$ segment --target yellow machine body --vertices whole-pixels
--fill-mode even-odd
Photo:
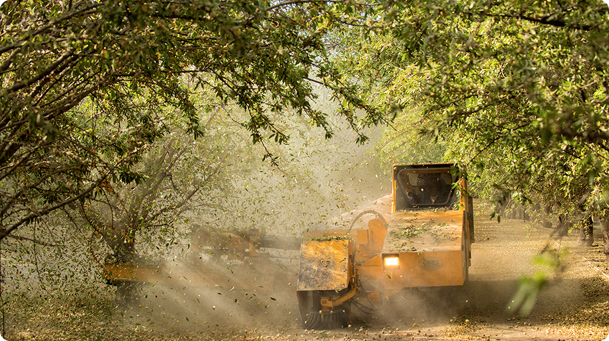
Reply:
[[[414,165],[394,166],[392,194],[382,197],[358,210],[344,214],[341,220],[351,222],[349,229],[317,231],[313,233],[317,238],[349,238],[351,243],[343,240],[339,251],[334,242],[319,240],[305,241],[301,247],[301,269],[298,286],[299,296],[304,291],[316,290],[317,294],[306,298],[321,301],[322,312],[331,313],[338,304],[331,305],[326,302],[332,300],[342,303],[351,300],[363,302],[380,300],[389,297],[407,288],[415,288],[461,286],[467,281],[470,262],[470,248],[473,231],[472,201],[468,194],[466,179],[457,175],[452,164]],[[313,314],[313,322],[324,321],[313,313],[302,313],[304,323]],[[346,290],[351,282],[357,289],[356,293]],[[350,265],[344,264],[348,260]]]
[[[467,277],[467,268],[469,264],[469,245],[465,229],[462,228],[463,212],[459,211],[431,212],[420,212],[394,213],[388,223],[382,251],[373,257],[368,259],[356,255],[355,260],[357,273],[362,277],[380,283],[383,291],[383,295],[390,296],[405,288],[422,287],[456,286],[463,285]]]
[[[352,264],[349,260],[349,256],[352,252],[353,246],[351,240],[329,240],[327,241],[314,241],[304,242],[301,247],[300,258],[300,268],[298,282],[298,290],[302,291],[319,290],[326,290],[339,291],[348,288],[349,281],[353,274]]]

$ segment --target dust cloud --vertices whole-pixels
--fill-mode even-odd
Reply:
[[[246,328],[301,328],[296,297],[300,242],[308,231],[335,227],[331,219],[351,210],[363,202],[371,201],[391,191],[391,181],[369,159],[367,153],[372,145],[360,146],[344,143],[353,139],[352,133],[338,125],[337,137],[330,140],[320,140],[318,131],[298,132],[280,155],[290,155],[292,161],[280,163],[285,168],[277,169],[266,163],[251,165],[235,162],[232,168],[244,172],[234,174],[231,179],[233,191],[223,194],[222,210],[205,207],[189,216],[190,225],[185,227],[186,233],[171,250],[158,251],[152,246],[141,245],[139,251],[152,257],[165,259],[158,278],[142,284],[133,295],[129,294],[122,312],[126,322],[148,329],[197,332],[242,330]],[[202,231],[200,240],[192,240],[197,231]],[[380,134],[379,130],[370,134]]]
[[[240,333],[246,330],[287,331],[302,330],[295,293],[298,273],[298,250],[263,250],[264,255],[243,258],[233,254],[214,255],[210,252],[203,252],[168,262],[163,271],[168,277],[154,284],[146,283],[124,311],[124,316],[143,328],[195,333],[233,332]],[[547,230],[539,229],[520,220],[503,219],[500,224],[478,210],[475,220],[476,241],[472,246],[472,257],[468,283],[462,287],[407,289],[391,297],[385,297],[381,303],[363,302],[352,308],[352,328],[400,328],[425,326],[430,327],[468,321],[500,323],[521,318],[512,301],[519,287],[519,279],[525,275],[532,275],[541,269],[532,264],[532,258],[542,250],[548,240]],[[571,273],[567,264],[566,270],[551,279],[539,295],[528,319],[533,319],[550,314],[558,314],[565,309],[578,309],[582,301],[581,282],[576,279],[579,274]],[[551,239],[552,247],[559,247]]]
[[[241,260],[210,259],[205,262],[201,259],[171,262],[161,270],[168,277],[155,283],[145,283],[135,290],[135,294],[124,298],[124,316],[144,328],[155,330],[164,330],[207,333],[214,332],[241,331],[248,328],[298,326],[298,317],[295,290],[297,274],[297,262],[272,262],[266,256]]]

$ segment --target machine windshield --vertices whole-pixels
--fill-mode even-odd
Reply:
[[[422,169],[415,170],[409,169],[403,169],[397,173],[398,184],[406,202],[405,203],[407,207],[452,207],[456,200],[455,190],[453,184],[457,181],[457,177],[452,175],[448,170]]]

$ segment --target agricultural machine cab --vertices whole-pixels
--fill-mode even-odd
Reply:
[[[363,209],[342,215],[352,220],[349,229],[339,230],[313,231],[311,240],[303,242],[301,246],[300,267],[297,294],[302,321],[306,329],[323,329],[334,328],[348,323],[351,308],[355,307],[367,313],[373,313],[382,302],[384,298],[388,298],[407,288],[450,287],[463,285],[467,280],[471,254],[469,250],[473,234],[473,204],[468,194],[466,180],[457,176],[453,164],[395,165],[393,171],[393,190],[391,194],[378,199]]]
[[[412,166],[396,166],[394,169],[394,179],[397,179],[396,206],[397,211],[416,208],[443,207],[451,208],[457,200],[455,188],[458,181],[457,176],[452,174],[450,167],[443,167],[429,168],[424,165]]]

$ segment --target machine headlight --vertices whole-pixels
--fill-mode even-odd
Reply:
[[[386,269],[392,270],[400,268],[399,267],[399,256],[397,255],[387,255],[383,257],[383,262],[385,270]]]

